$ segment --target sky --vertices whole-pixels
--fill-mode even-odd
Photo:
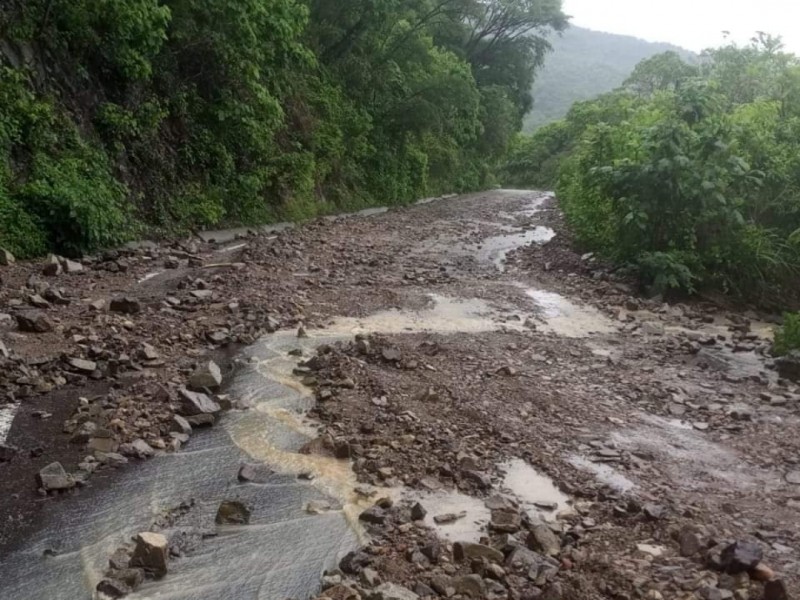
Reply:
[[[632,35],[651,41],[669,42],[696,52],[708,47],[720,45],[724,40],[722,32],[726,30],[731,31],[731,39],[745,44],[757,30],[782,36],[787,50],[800,55],[800,0],[563,0],[564,12],[573,17],[571,22],[576,25],[605,32]]]

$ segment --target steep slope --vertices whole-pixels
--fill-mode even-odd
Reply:
[[[686,57],[692,57],[691,52],[670,44],[650,42],[633,37],[594,31],[578,27],[571,27],[562,35],[550,39],[554,51],[547,57],[544,69],[538,74],[533,88],[534,96],[534,107],[525,119],[524,130],[530,131],[564,116],[574,102],[589,99],[618,87],[632,71],[637,63],[656,54],[672,50]]]

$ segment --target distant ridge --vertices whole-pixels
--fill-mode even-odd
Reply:
[[[619,87],[641,60],[666,51],[672,50],[689,59],[695,56],[692,52],[671,44],[649,42],[635,37],[595,31],[579,27],[571,27],[561,36],[555,36],[551,41],[554,51],[547,56],[545,66],[537,75],[533,89],[534,97],[533,110],[525,117],[524,130],[531,131],[545,124],[563,118],[574,102],[590,99]]]

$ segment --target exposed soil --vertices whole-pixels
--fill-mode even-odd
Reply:
[[[10,461],[0,464],[0,557],[22,544],[42,511],[56,511],[60,500],[78,493],[87,499],[133,464],[148,459],[131,444],[144,440],[155,454],[178,451],[187,440],[172,435],[174,413],[180,410],[179,390],[198,365],[214,358],[230,382],[237,350],[278,329],[301,327],[310,333],[347,332],[351,340],[327,345],[299,371],[313,376],[318,401],[309,413],[323,435],[305,451],[348,455],[359,481],[391,497],[368,523],[372,541],[322,582],[328,597],[396,598],[379,583],[396,583],[422,596],[466,598],[780,598],[781,585],[792,591],[800,581],[800,443],[796,435],[800,404],[797,384],[779,378],[767,353],[773,317],[702,301],[672,304],[640,296],[631,282],[574,248],[554,200],[537,193],[497,191],[395,210],[382,214],[313,222],[291,230],[223,244],[188,241],[170,246],[147,246],[83,261],[83,271],[45,277],[42,262],[1,267],[0,312],[20,313],[34,294],[69,299],[42,310],[54,327],[46,333],[22,333],[6,318],[0,336],[10,356],[0,356],[2,397],[19,408],[5,444],[17,449]],[[459,559],[447,526],[429,527],[445,493],[472,507],[499,494],[516,524],[502,532],[479,517],[474,538],[503,553],[501,562],[490,558]],[[508,489],[509,470],[520,460],[551,480],[570,501],[556,509],[532,509],[537,490]],[[93,452],[73,434],[89,419],[110,433],[129,464],[85,458]],[[81,484],[61,494],[37,489],[35,473],[57,459]],[[752,543],[763,553],[759,568],[725,565],[719,552],[736,541]],[[526,545],[535,555],[515,564],[541,516],[558,545],[548,561],[539,542]],[[124,295],[140,305],[138,313],[108,311],[110,300]],[[409,508],[418,500],[429,514],[425,523],[413,519]],[[224,389],[207,393],[237,410],[237,397],[225,398]],[[93,370],[75,368],[73,357],[94,363]]]

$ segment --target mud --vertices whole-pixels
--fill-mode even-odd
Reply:
[[[166,326],[206,332],[208,325],[237,327],[224,306],[232,300],[267,311],[281,321],[282,330],[247,341],[248,348],[236,354],[239,366],[226,391],[238,405],[213,430],[194,435],[186,448],[91,480],[74,496],[32,499],[35,462],[10,462],[24,485],[4,488],[20,503],[36,501],[44,518],[15,530],[2,562],[0,598],[88,598],[111,551],[166,510],[190,499],[199,500],[198,519],[208,518],[221,500],[236,495],[254,506],[252,525],[223,530],[180,559],[165,579],[146,583],[133,598],[308,598],[318,590],[320,572],[335,566],[346,552],[365,544],[382,579],[409,586],[429,582],[443,566],[413,564],[409,550],[437,535],[445,542],[479,541],[489,536],[487,499],[502,493],[531,520],[543,519],[566,535],[558,580],[564,598],[700,598],[728,584],[699,557],[682,557],[675,532],[693,526],[706,544],[745,538],[763,547],[766,561],[792,587],[799,579],[800,488],[787,482],[784,474],[797,468],[800,397],[797,386],[777,378],[767,353],[772,317],[696,301],[670,305],[638,295],[632,283],[573,248],[551,195],[507,190],[422,203],[405,209],[379,210],[236,240],[236,234],[212,233],[223,245],[209,250],[207,263],[242,263],[242,269],[225,271],[213,285],[218,302],[174,321],[135,324],[137,340],[156,340]],[[157,301],[176,292],[187,274],[146,263],[111,282],[98,276],[98,289],[138,289]],[[383,495],[402,506],[419,500],[428,511],[422,527],[363,528],[358,515]],[[9,441],[47,436],[48,455],[67,443],[29,418],[30,407],[10,425]],[[351,460],[300,451],[320,435],[347,441]],[[239,464],[258,461],[275,472],[268,484],[242,484],[235,480]],[[8,346],[32,356],[47,346],[44,338],[2,336]],[[294,370],[319,352],[323,359],[310,380]],[[501,582],[509,597],[518,598],[526,586],[512,577]],[[744,581],[735,591],[757,599],[760,583]],[[648,519],[641,506],[655,502],[664,507],[663,517]],[[189,343],[167,358],[176,364],[199,347]],[[65,309],[58,315],[65,331],[80,318]],[[449,524],[435,523],[435,515],[467,513]],[[53,348],[70,347],[63,334],[52,336]],[[448,574],[469,574],[469,565],[457,565]],[[328,507],[315,515],[307,510],[310,502]],[[174,381],[182,372],[178,368],[165,374]],[[27,406],[17,402],[0,416]]]

